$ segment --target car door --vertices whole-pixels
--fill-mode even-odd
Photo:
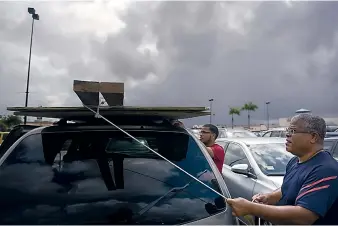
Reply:
[[[247,199],[251,199],[254,186],[256,182],[255,179],[249,177],[245,175],[238,174],[231,171],[231,167],[236,164],[248,164],[250,169],[251,166],[242,146],[238,143],[230,142],[227,147],[225,151],[225,158],[223,168],[223,176],[232,197],[242,197]]]
[[[248,164],[249,168],[251,168],[249,161],[241,144],[233,142],[229,142],[225,147],[225,158],[222,173],[230,193],[233,198],[241,197],[250,200],[252,199],[253,191],[256,181],[256,180],[252,178],[245,175],[235,173],[231,171],[231,166],[238,164]],[[247,219],[241,218],[242,221],[243,219],[246,223],[250,223]]]

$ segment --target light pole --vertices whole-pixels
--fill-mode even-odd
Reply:
[[[267,111],[267,128],[269,131],[269,106],[270,102],[266,102],[265,105],[266,103]]]
[[[29,89],[30,71],[31,58],[32,44],[34,28],[34,22],[35,20],[39,20],[39,15],[35,13],[35,9],[33,8],[28,8],[28,12],[31,16],[32,14],[32,21],[31,30],[30,43],[29,58],[28,67],[27,82],[26,86],[25,107],[29,106],[28,105],[28,99]],[[24,124],[26,125],[27,120],[27,116],[25,116],[24,119]]]
[[[212,113],[213,115],[212,108],[212,104],[214,100],[215,99],[209,99],[210,105],[210,124],[212,124]]]

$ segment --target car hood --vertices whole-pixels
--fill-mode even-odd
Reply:
[[[285,177],[281,176],[269,176],[269,178],[277,187],[281,187],[281,186],[283,182],[283,178]]]

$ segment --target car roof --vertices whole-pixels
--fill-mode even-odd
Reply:
[[[222,142],[230,141],[239,142],[243,143],[247,145],[260,144],[277,143],[285,143],[286,138],[272,137],[242,137],[238,138],[220,138],[216,140]]]
[[[338,136],[334,136],[336,137],[329,137],[323,139],[325,140],[338,140]]]
[[[284,131],[287,129],[283,127],[278,127],[280,128],[272,128],[264,132],[277,131]]]
[[[230,129],[232,128],[226,130],[229,132],[251,132],[251,131],[244,129]]]

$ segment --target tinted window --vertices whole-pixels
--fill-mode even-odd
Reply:
[[[281,131],[281,133],[280,137],[285,138],[286,138],[286,131]]]
[[[263,137],[270,137],[271,133],[272,132],[268,132],[264,134]]]
[[[219,134],[218,138],[226,138],[227,137],[226,134],[225,130],[219,130]]]
[[[293,155],[286,151],[286,146],[285,144],[277,143],[271,143],[267,144],[260,144],[250,145],[249,148],[251,151],[256,162],[263,173],[267,175],[283,175],[285,174],[286,166],[289,161],[293,156]]]
[[[121,133],[108,132],[83,133],[79,134],[75,133],[52,134],[40,135],[31,135],[21,142],[9,156],[1,167],[0,176],[0,197],[1,202],[0,223],[5,224],[180,224],[204,218],[221,211],[225,206],[223,199],[144,147],[138,143],[126,137]],[[134,136],[146,143],[153,149],[219,192],[218,184],[210,167],[195,141],[184,133],[148,132],[129,132]]]
[[[272,137],[280,137],[280,131],[272,131],[271,136]]]
[[[249,164],[248,160],[243,150],[239,145],[232,143],[231,142],[228,146],[228,147],[226,150],[225,157],[225,161],[224,163],[229,166],[232,166],[236,164]]]

